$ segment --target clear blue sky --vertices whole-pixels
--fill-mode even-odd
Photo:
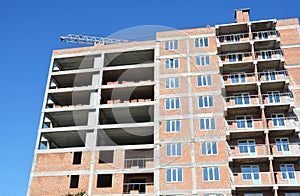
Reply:
[[[0,57],[1,73],[0,71],[1,92],[0,100],[1,116],[0,130],[2,135],[1,148],[1,161],[0,196],[18,196],[25,195],[27,187],[40,115],[51,54],[51,50],[61,48],[70,47],[70,44],[59,42],[59,36],[71,33],[107,36],[123,29],[141,25],[161,25],[179,29],[188,28],[234,22],[234,9],[243,8],[251,8],[251,20],[278,18],[277,19],[296,17],[300,17],[300,0],[287,0],[283,1],[275,0],[210,0],[206,1],[196,0],[191,1],[167,0],[129,0],[125,1],[103,0],[80,1],[76,0],[27,1],[3,0],[0,6],[0,22],[1,28]]]

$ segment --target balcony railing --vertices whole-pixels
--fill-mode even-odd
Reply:
[[[260,81],[267,82],[277,81],[284,80],[288,79],[287,72],[288,71],[281,70],[279,71],[274,71],[260,72],[258,73],[260,80]]]
[[[271,105],[276,104],[289,103],[293,101],[292,94],[288,92],[286,93],[273,92],[268,94],[263,94],[262,96],[263,104],[269,104],[267,105],[273,104]]]
[[[227,64],[235,63],[248,62],[252,61],[252,57],[250,52],[245,52],[243,53],[237,53],[225,54],[219,55],[219,62],[224,64],[228,63]]]
[[[274,144],[270,144],[272,152],[273,155],[276,156],[280,157],[281,156],[288,156],[295,155],[300,156],[300,144],[299,142],[297,143],[286,143]]]
[[[300,184],[300,172],[298,171],[289,171],[285,172],[276,172],[275,174],[277,182],[278,185],[289,186],[299,186]]]
[[[232,34],[217,36],[217,42],[220,43],[236,43],[248,41],[250,40],[249,37],[249,33],[242,33],[238,34]]]
[[[257,60],[268,60],[281,59],[283,57],[283,53],[282,50],[278,49],[274,50],[266,50],[255,52],[255,56]]]
[[[262,130],[263,128],[263,126],[262,119],[252,119],[250,120],[245,119],[241,120],[226,120],[225,122],[225,126],[227,131],[235,131],[237,132],[245,130],[254,131],[258,130]]]
[[[225,97],[226,105],[228,107],[235,107],[248,106],[252,106],[259,105],[259,100],[258,95],[250,95],[240,94],[242,95],[238,95],[227,97]]]
[[[275,30],[271,30],[269,31],[265,31],[253,32],[253,39],[256,40],[268,40],[270,39],[279,37],[279,33]]]
[[[234,186],[247,186],[251,187],[260,186],[271,186],[275,183],[272,182],[272,174],[269,172],[256,172],[258,173],[252,172],[254,173],[233,173],[234,179]]]
[[[139,194],[152,193],[154,192],[153,183],[124,183],[124,187],[123,192],[125,194]]]
[[[244,84],[254,82],[256,82],[255,75],[254,73],[238,73],[236,74],[231,74],[223,75],[223,78],[225,85],[228,84]]]
[[[295,129],[297,126],[296,117],[278,117],[276,118],[266,118],[268,128],[271,129],[286,129],[284,128]]]
[[[154,166],[154,159],[152,158],[131,158],[129,159],[125,159],[125,168],[153,168]]]
[[[263,156],[268,155],[268,145],[264,144],[243,145],[238,144],[240,145],[234,145],[230,146],[230,149],[229,156],[233,158],[254,157]]]

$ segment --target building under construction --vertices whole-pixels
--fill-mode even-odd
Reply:
[[[235,22],[209,27],[157,32],[155,40],[135,42],[120,40],[89,38],[84,36],[72,36],[62,37],[62,41],[82,43],[95,43],[93,46],[54,50],[51,60],[48,78],[27,195],[31,196],[62,195],[84,191],[88,196],[105,195],[141,195],[258,196],[300,196],[300,150],[299,142],[300,88],[300,32],[298,18],[278,20],[274,19],[250,21],[250,9],[235,10]]]

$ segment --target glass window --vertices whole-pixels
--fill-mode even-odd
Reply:
[[[259,166],[255,165],[250,165],[248,166],[242,166],[242,176],[243,180],[256,180],[260,179],[259,170]]]
[[[272,51],[262,51],[261,53],[262,59],[272,59]]]
[[[220,180],[219,172],[219,168],[217,167],[204,167],[202,168],[203,174],[203,180],[206,181],[215,181]]]
[[[179,62],[178,58],[174,58],[176,59],[166,59],[165,62],[165,68],[168,69],[175,69],[179,67]]]
[[[272,81],[276,80],[276,72],[271,70],[270,70],[266,72],[264,72],[265,80],[268,81]]]
[[[215,128],[215,119],[213,118],[200,118],[200,130],[215,130],[216,126]]]
[[[256,151],[256,147],[255,140],[240,140],[239,142],[238,140],[238,144],[239,152],[242,153],[255,153]]]
[[[208,38],[206,37],[204,38],[196,38],[195,41],[195,47],[198,48],[208,47]]]
[[[295,179],[295,174],[294,165],[290,164],[282,164],[284,165],[280,165],[280,169],[282,173],[282,179]]]
[[[182,150],[181,144],[167,144],[166,147],[167,151],[166,149],[166,155],[169,156],[181,156]]]
[[[237,128],[253,128],[253,121],[252,116],[240,116],[236,117]]]
[[[246,81],[246,74],[242,73],[238,73],[238,74],[231,75],[231,82],[234,83],[245,83]]]
[[[196,65],[199,66],[206,66],[210,65],[210,56],[197,56],[196,59]]]
[[[245,94],[235,94],[234,97],[234,104],[237,105],[245,105],[250,104],[250,95],[247,93],[243,93]]]
[[[203,108],[209,107],[213,107],[214,103],[213,104],[214,100],[213,102],[213,96],[199,96],[198,99],[198,107]]]
[[[205,155],[216,155],[218,153],[217,142],[202,142],[201,145],[201,151],[202,153],[200,154]]]
[[[229,55],[228,56],[229,62],[238,62],[243,61],[244,55],[242,54],[231,54]]]
[[[244,194],[244,196],[263,196],[263,194],[261,193],[248,193]]]
[[[203,76],[198,76],[198,85],[199,87],[204,86],[211,86],[212,84],[212,79],[211,75],[201,75]]]
[[[167,120],[166,123],[166,132],[178,132],[180,131],[181,121],[179,120]]]
[[[165,88],[169,89],[174,88],[179,88],[179,78],[168,78],[166,79]]]
[[[276,142],[277,151],[280,152],[285,152],[290,151],[289,143],[288,138],[276,138],[275,142]]]
[[[166,181],[169,182],[182,182],[182,169],[180,168],[174,168],[170,169],[167,169],[166,172]]]
[[[177,50],[178,48],[178,41],[176,40],[172,40],[174,41],[166,41],[165,44],[165,50]]]
[[[238,34],[236,35],[234,35],[226,36],[226,41],[230,43],[233,42],[240,42],[240,35]]]
[[[180,99],[178,98],[167,98],[166,100],[165,98],[166,110],[176,109],[179,109],[180,107]]]
[[[270,117],[272,118],[272,123],[274,127],[283,127],[285,126],[285,122],[284,115],[282,114],[274,114]]]
[[[268,102],[271,103],[280,103],[280,92],[279,91],[275,91],[273,92],[269,92],[268,95]]]

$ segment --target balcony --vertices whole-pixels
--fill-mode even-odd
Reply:
[[[229,161],[235,161],[235,163],[240,163],[245,162],[249,163],[251,161],[258,161],[259,158],[261,163],[261,161],[266,161],[269,155],[268,154],[268,146],[264,144],[257,144],[253,143],[252,145],[248,144],[243,144],[233,145],[229,147]]]
[[[241,119],[231,120],[226,120],[225,123],[226,135],[234,138],[235,136],[239,136],[243,135],[248,136],[263,136],[263,133],[264,129],[262,119],[253,119],[249,116],[241,116]]]
[[[284,64],[284,59],[282,50],[278,49],[274,50],[264,50],[255,52],[255,59],[257,60],[258,68],[259,70],[272,69],[282,69]]]
[[[281,189],[286,189],[293,190],[291,189],[298,190],[299,190],[300,184],[300,172],[298,171],[288,171],[286,172],[277,172],[275,173],[276,179],[276,183],[280,190]]]
[[[223,75],[223,82],[226,89],[226,92],[233,92],[248,91],[252,91],[257,89],[257,81],[256,81],[254,73],[237,73],[235,74],[229,74]]]
[[[154,168],[154,162],[153,153],[153,149],[149,150],[141,150],[137,149],[135,150],[126,150],[125,153],[124,167],[127,169],[139,169],[150,168]]]
[[[124,183],[123,194],[150,194],[152,195],[154,191],[154,186],[153,182],[151,183]]]
[[[286,93],[281,93],[277,91],[272,91],[274,92],[270,92],[267,94],[263,94],[262,97],[263,103],[265,107],[265,112],[269,114],[279,112],[284,113],[288,112],[292,110],[294,105],[293,106],[293,101],[292,94],[288,92]]]
[[[271,144],[271,151],[274,157],[280,158],[281,157],[292,157],[296,156],[299,157],[300,155],[300,144],[299,142],[297,143],[285,143]]]
[[[219,53],[223,53],[237,51],[250,51],[251,49],[250,41],[249,37],[249,33],[240,33],[238,34],[230,34],[217,36],[217,43],[218,51]]]
[[[244,188],[249,190],[249,188],[273,188],[273,184],[272,177],[273,179],[271,172],[252,172],[247,173],[243,172],[245,173],[233,173],[233,178],[234,188],[237,189],[241,190]]]
[[[253,60],[250,52],[245,52],[241,53],[237,53],[223,54],[219,55],[219,65],[222,69],[223,67],[223,72],[227,73],[232,72],[239,72],[244,71],[253,72],[254,70]]]
[[[255,50],[261,50],[270,49],[279,48],[280,44],[280,42],[279,33],[275,30],[271,30],[267,31],[263,31],[253,32],[252,35],[253,33],[254,46]]]
[[[225,110],[228,114],[229,115],[250,114],[253,113],[259,113],[260,107],[260,105],[258,95],[250,95],[246,93],[247,94],[237,94],[233,96],[225,97],[226,106]]]
[[[289,131],[287,130],[299,131],[298,123],[296,117],[286,117],[277,115],[276,117],[270,118],[266,118],[268,129],[271,131]]]
[[[266,92],[267,91],[274,91],[283,90],[287,88],[287,84],[289,83],[289,78],[288,80],[287,72],[282,70],[280,71],[270,70],[268,71],[260,72],[258,73],[261,84],[262,91]]]

